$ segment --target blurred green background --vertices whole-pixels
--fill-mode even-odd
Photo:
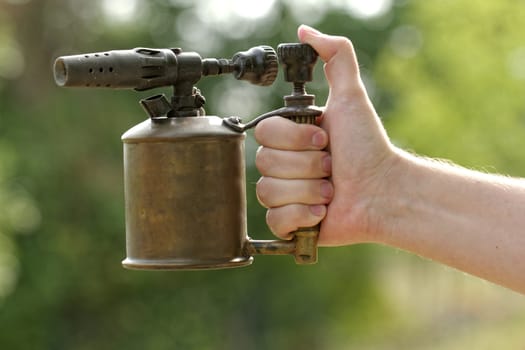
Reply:
[[[156,93],[115,90],[60,89],[53,84],[52,63],[58,55],[138,47],[179,47],[209,57],[226,57],[255,45],[295,41],[297,24],[306,23],[328,33],[350,37],[357,49],[364,82],[393,140],[398,145],[424,155],[450,159],[468,167],[518,176],[525,174],[525,1],[512,0],[489,1],[475,0],[410,1],[380,0],[270,0],[264,1],[220,0],[195,1],[173,0],[0,0],[0,349],[329,349],[523,349],[525,345],[525,299],[520,295],[456,271],[391,248],[363,245],[320,250],[320,262],[314,266],[296,266],[291,257],[257,257],[252,267],[204,272],[144,272],[124,270],[120,265],[125,253],[121,133],[145,118],[137,100]],[[282,97],[291,88],[282,82],[270,88],[255,87],[228,77],[203,79],[198,85],[207,99],[207,113],[223,116],[238,115],[249,118],[282,105]],[[249,233],[258,239],[271,237],[254,194],[258,174],[252,165],[256,146],[250,134],[247,141]],[[320,63],[309,89],[323,105],[328,91]]]

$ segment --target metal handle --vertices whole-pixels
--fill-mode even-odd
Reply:
[[[239,117],[231,117],[223,120],[224,125],[239,133],[253,127],[262,120],[272,116],[280,116],[301,124],[316,124],[317,117],[322,114],[322,109],[314,105],[314,95],[306,94],[305,83],[312,80],[312,71],[318,56],[314,49],[308,44],[280,44],[277,49],[279,61],[284,69],[285,80],[294,84],[292,94],[284,97],[285,106],[281,108],[259,116],[244,125]],[[310,227],[302,227],[292,233],[294,237],[291,241],[269,241],[249,240],[245,249],[248,255],[258,254],[271,255],[293,254],[297,264],[313,264],[317,262],[317,244],[320,224]]]
[[[300,228],[292,233],[295,237],[296,243],[295,258],[296,264],[312,264],[317,262],[317,243],[320,224],[310,227]],[[316,116],[306,115],[298,115],[296,116],[287,117],[287,118],[297,123],[304,124],[316,124]]]
[[[317,244],[320,224],[310,227],[303,227],[291,233],[294,237],[291,241],[279,240],[249,240],[245,248],[248,255],[262,254],[263,255],[293,255],[297,264],[313,264],[317,262]],[[316,119],[321,113],[320,109],[310,105],[309,114],[304,115],[293,113],[294,107],[286,107],[288,114],[285,118],[301,124],[316,124]],[[238,119],[230,119],[230,123],[224,123],[236,131],[242,132],[250,127],[255,126],[256,122],[251,125],[242,125]],[[271,115],[280,115],[274,111],[262,116]],[[259,117],[256,121],[264,119]],[[234,128],[235,124],[239,129]],[[284,108],[279,111],[284,111]]]
[[[279,61],[283,68],[285,81],[293,83],[293,90],[291,95],[284,97],[285,106],[292,109],[296,109],[296,114],[285,117],[295,122],[303,124],[315,124],[318,115],[309,115],[301,113],[301,107],[308,106],[314,106],[314,95],[307,94],[305,88],[305,83],[313,80],[313,69],[318,57],[317,53],[309,44],[291,43],[280,44],[277,49]],[[317,243],[319,231],[319,225],[311,227],[301,228],[293,232],[296,242],[295,259],[297,264],[312,264],[317,262]]]
[[[294,255],[297,264],[313,264],[317,262],[317,243],[320,224],[310,227],[301,228],[291,233],[295,238],[289,241],[273,240],[249,240],[245,249],[248,255],[260,254],[265,255],[285,255],[289,254]],[[272,116],[280,116],[288,119],[300,124],[316,124],[316,120],[322,113],[321,108],[313,105],[313,95],[307,95],[300,99],[307,103],[301,103],[291,107],[289,101],[297,102],[297,96],[288,96],[285,99],[287,106],[264,114],[255,118],[250,123],[242,124],[239,117],[232,117],[223,119],[223,124],[235,131],[239,132],[243,132],[253,127],[262,120]]]

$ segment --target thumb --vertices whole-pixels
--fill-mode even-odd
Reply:
[[[331,94],[340,95],[350,94],[356,90],[363,88],[359,73],[359,69],[354,49],[350,40],[341,36],[333,36],[322,33],[306,25],[301,25],[298,29],[298,37],[301,42],[309,44],[318,52],[319,56],[325,63],[325,73],[331,89]]]

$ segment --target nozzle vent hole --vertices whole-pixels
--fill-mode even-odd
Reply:
[[[113,72],[113,67],[109,67],[109,72]]]
[[[101,73],[105,70],[102,68],[103,67],[99,68],[99,72],[101,72]]]
[[[109,53],[104,53],[104,56],[109,56]]]
[[[86,55],[83,57],[88,58],[89,58],[89,55]]]
[[[95,54],[95,57],[99,57],[99,54]]]
[[[89,73],[93,73],[93,68],[90,68],[89,71]]]

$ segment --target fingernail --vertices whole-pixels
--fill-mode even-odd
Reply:
[[[319,217],[324,217],[326,212],[326,207],[323,205],[311,205],[310,208],[311,213]]]
[[[320,188],[321,186],[320,192],[322,197],[329,199],[331,199],[333,195],[333,188],[332,184],[328,181],[322,181]]]
[[[330,153],[329,155],[328,153],[322,160],[322,164],[321,164],[323,172],[330,174],[331,172],[332,167],[331,166],[332,162]]]
[[[312,145],[318,148],[324,148],[324,147],[326,144],[326,134],[322,131],[316,131],[312,137]]]

